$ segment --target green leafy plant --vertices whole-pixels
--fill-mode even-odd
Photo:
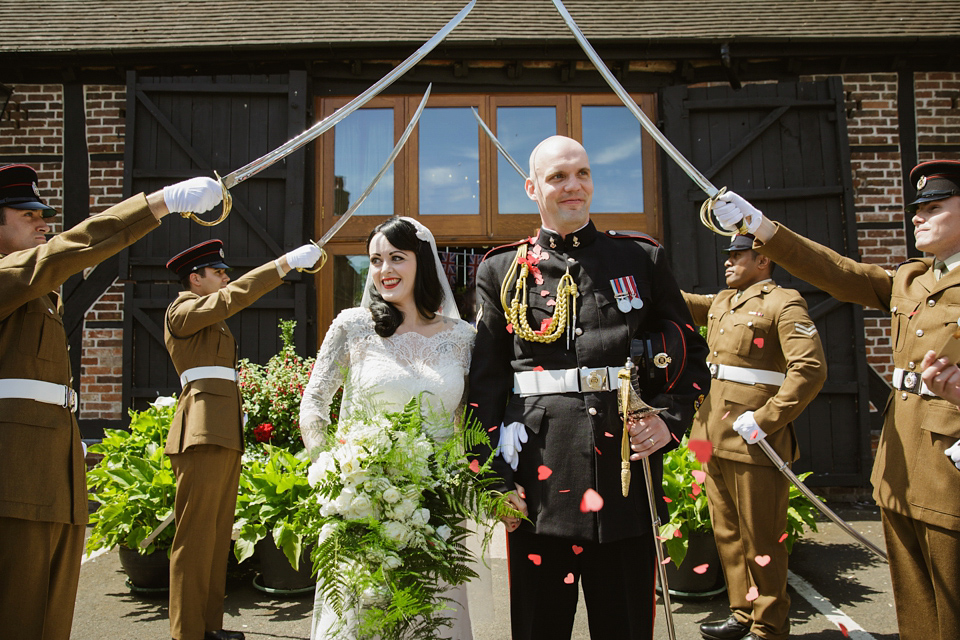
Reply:
[[[87,552],[112,548],[118,545],[137,550],[142,554],[151,553],[157,549],[164,549],[169,553],[175,530],[173,525],[166,527],[146,549],[140,549],[140,543],[174,510],[176,489],[175,479],[169,459],[163,452],[165,440],[175,411],[175,398],[160,398],[149,409],[141,412],[131,410],[129,430],[106,430],[102,441],[90,447],[90,452],[104,456],[87,475],[88,489],[92,499],[100,504],[90,519],[92,526],[86,545]]]
[[[669,521],[661,526],[660,534],[669,555],[678,568],[687,554],[690,534],[697,532],[703,533],[712,532],[706,493],[702,483],[705,473],[695,455],[688,447],[688,438],[684,439],[679,447],[663,455],[663,488],[670,517]],[[789,495],[785,544],[788,552],[792,552],[793,544],[804,532],[807,527],[812,531],[817,532],[816,517],[819,509],[802,493],[791,484]],[[801,481],[809,476],[808,472],[798,476]]]
[[[304,358],[297,354],[294,344],[295,321],[285,320],[278,323],[283,344],[279,353],[270,358],[266,365],[259,365],[242,358],[238,364],[238,382],[243,400],[243,409],[247,416],[244,428],[244,440],[248,452],[262,452],[266,445],[285,448],[294,453],[303,449],[299,424],[299,408],[304,389],[309,380],[314,358]]]
[[[295,454],[281,447],[266,445],[262,448],[265,456],[245,456],[241,471],[234,529],[240,532],[234,546],[234,552],[238,561],[242,561],[253,555],[257,542],[270,534],[278,549],[282,550],[292,566],[297,569],[302,552],[302,534],[295,521],[303,501],[311,492],[307,479],[307,469],[310,463],[303,449]]]

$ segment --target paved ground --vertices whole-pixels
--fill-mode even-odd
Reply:
[[[792,638],[807,640],[842,640],[841,623],[848,631],[849,637],[858,640],[894,640],[898,637],[887,564],[853,541],[832,522],[823,522],[819,531],[798,542],[791,558]],[[154,596],[134,594],[126,587],[116,550],[86,561],[82,568],[72,636],[73,640],[98,640],[102,638],[125,640],[169,638],[166,595]],[[228,580],[225,627],[244,631],[249,640],[308,639],[312,597],[281,598],[263,593],[251,585],[256,574],[251,565],[232,568]],[[473,611],[475,640],[508,640],[509,626],[505,564],[502,545],[494,549],[492,567],[493,597]],[[699,640],[698,624],[725,618],[727,610],[725,594],[707,600],[673,599],[673,615],[677,640]],[[883,543],[878,510],[872,506],[843,504],[832,506],[841,516],[881,548]],[[585,611],[580,605],[573,640],[588,640]],[[655,638],[668,638],[661,607]]]

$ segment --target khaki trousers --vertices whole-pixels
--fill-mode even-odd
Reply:
[[[85,529],[84,525],[24,520],[16,518],[0,517],[0,617],[0,635],[6,640],[69,640],[77,592]]]
[[[786,528],[790,482],[777,468],[733,461],[714,456],[705,467],[707,472],[706,487],[711,520],[725,578],[732,613],[741,623],[749,625],[755,635],[768,640],[781,640],[788,638],[790,600],[787,590],[788,555],[785,544],[778,541]],[[757,556],[769,556],[770,562],[762,567],[756,560]],[[756,587],[758,597],[751,601],[746,598],[752,587]]]
[[[881,510],[901,640],[955,640],[960,632],[960,532],[937,527],[882,508]]]
[[[226,584],[226,573],[235,509],[242,452],[213,445],[196,445],[182,453],[169,455],[176,478],[177,486],[175,509],[177,527],[171,551],[169,616],[172,637],[176,640],[202,640],[205,632],[223,628],[223,606]]]

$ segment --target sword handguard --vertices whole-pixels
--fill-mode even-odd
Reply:
[[[700,209],[700,219],[703,225],[715,233],[722,236],[731,237],[738,234],[744,235],[749,233],[745,219],[741,219],[740,224],[736,230],[732,231],[727,230],[714,224],[711,214],[719,196],[723,195],[727,191],[726,187],[722,187],[715,195],[705,200]]]
[[[223,208],[220,217],[214,221],[207,221],[200,218],[195,214],[191,212],[179,212],[183,218],[192,220],[200,225],[210,227],[218,225],[226,219],[232,209],[232,195],[227,188],[219,174],[215,171],[214,173],[218,183],[221,187],[223,195],[222,202]]]
[[[326,262],[328,257],[326,252],[316,241],[309,242],[321,250],[321,256],[319,262],[319,266],[311,268],[297,268],[297,271],[310,274],[316,274],[322,269]]]

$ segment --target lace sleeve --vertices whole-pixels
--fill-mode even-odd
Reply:
[[[469,393],[469,373],[473,350],[476,337],[476,331],[474,327],[463,320],[457,330],[455,342],[457,347],[455,351],[459,362],[463,368],[462,374],[464,379],[464,388],[462,397],[454,412],[454,423],[459,425],[464,417],[465,406]]]
[[[337,316],[327,332],[317,356],[309,381],[304,391],[300,407],[300,419],[301,435],[307,450],[310,451],[323,444],[325,432],[330,423],[329,413],[331,400],[336,392],[344,382],[344,375],[349,365],[349,315],[345,312]]]

